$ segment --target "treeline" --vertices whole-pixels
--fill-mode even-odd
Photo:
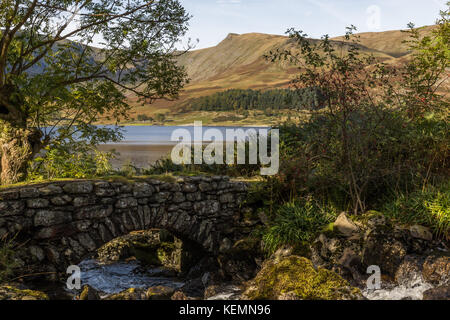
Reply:
[[[203,111],[227,111],[250,110],[264,110],[269,109],[273,110],[288,109],[303,109],[316,108],[320,107],[321,96],[318,90],[312,89],[299,89],[295,90],[287,89],[276,89],[263,91],[261,90],[251,90],[231,89],[226,91],[216,93],[212,95],[195,98],[189,101],[188,106],[190,110]]]

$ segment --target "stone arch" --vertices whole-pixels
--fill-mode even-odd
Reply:
[[[35,270],[46,270],[65,271],[69,265],[78,263],[87,255],[96,251],[100,246],[117,237],[136,231],[154,228],[165,229],[181,239],[193,242],[212,255],[217,255],[223,243],[229,243],[241,237],[240,223],[241,219],[240,206],[246,194],[247,187],[244,183],[232,181],[227,177],[220,176],[212,177],[193,177],[175,178],[171,181],[162,181],[153,179],[115,180],[107,181],[93,180],[54,182],[22,187],[9,188],[0,191],[0,236],[6,233],[17,234],[17,240],[25,244],[26,253],[21,254],[24,265]]]

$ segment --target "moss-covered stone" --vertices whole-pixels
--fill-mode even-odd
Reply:
[[[251,283],[244,294],[244,297],[253,300],[269,300],[284,299],[287,297],[302,300],[346,300],[363,299],[362,295],[359,289],[351,287],[348,282],[335,273],[331,271],[321,268],[315,269],[311,261],[303,257],[295,256],[283,257],[278,261],[271,260],[266,263],[256,277]]]
[[[42,292],[33,290],[25,289],[20,289],[16,287],[9,285],[3,285],[5,286],[0,286],[0,300],[49,300],[49,299],[48,295]]]
[[[145,291],[141,289],[131,288],[116,294],[113,294],[105,298],[105,300],[143,300],[144,297],[145,299]]]

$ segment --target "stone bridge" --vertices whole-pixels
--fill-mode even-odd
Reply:
[[[0,189],[0,238],[6,234],[16,237],[15,241],[21,244],[26,253],[21,255],[21,262],[24,268],[38,265],[47,266],[54,271],[65,271],[69,265],[76,264],[107,242],[119,236],[135,231],[155,228],[165,229],[181,239],[199,244],[209,254],[216,255],[222,249],[240,237],[240,229],[242,217],[240,206],[246,195],[247,187],[245,183],[232,181],[227,177],[180,177],[168,182],[144,178],[129,180],[124,178],[108,181],[88,180],[55,182]]]

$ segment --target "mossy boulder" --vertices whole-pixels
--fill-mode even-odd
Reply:
[[[270,260],[265,263],[262,269],[257,275],[255,279],[251,281],[244,294],[244,299],[255,300],[280,300],[285,299],[308,300],[355,300],[364,299],[359,289],[350,286],[348,282],[334,272],[321,268],[315,269],[311,261],[303,257],[295,256],[289,256],[276,260]]]
[[[42,292],[26,289],[20,289],[14,286],[8,285],[2,285],[4,286],[0,286],[0,300],[49,300],[49,299],[48,295]]]

